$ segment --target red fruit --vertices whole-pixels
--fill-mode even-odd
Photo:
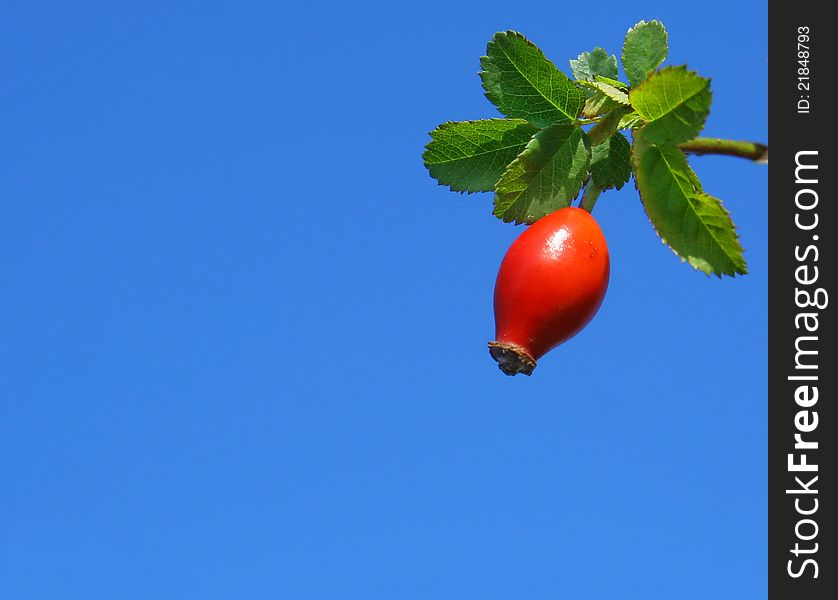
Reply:
[[[595,315],[606,293],[610,271],[610,260],[605,238],[599,226],[590,213],[581,208],[567,207],[545,216],[527,228],[513,243],[507,252],[500,267],[495,287],[494,304],[497,340],[489,343],[490,353],[505,374],[514,375],[518,373],[531,374],[539,358],[580,331]]]

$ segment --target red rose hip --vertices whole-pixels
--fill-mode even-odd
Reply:
[[[580,208],[568,207],[547,215],[528,227],[512,244],[502,261],[495,286],[494,305],[497,339],[489,344],[490,353],[505,374],[514,375],[518,373],[531,374],[539,358],[580,331],[595,315],[606,293],[610,272],[610,259],[604,235],[591,214]]]

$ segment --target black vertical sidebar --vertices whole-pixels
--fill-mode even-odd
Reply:
[[[831,67],[835,59],[838,34],[833,20],[827,16],[827,3],[779,2],[769,4],[769,119],[771,155],[769,169],[769,407],[768,477],[769,525],[768,573],[770,598],[811,600],[838,597],[834,523],[835,495],[826,491],[838,487],[834,464],[837,436],[835,424],[835,342],[836,330],[829,303],[837,260],[834,237],[838,232],[835,213],[834,180],[838,174],[838,165],[835,161],[836,75]]]

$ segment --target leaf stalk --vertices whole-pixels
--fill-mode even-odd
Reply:
[[[596,146],[606,141],[617,129],[620,121],[627,111],[626,107],[620,107],[613,110],[607,114],[592,128],[587,133],[591,146]]]
[[[604,189],[590,182],[586,187],[581,201],[579,207],[591,213],[598,198]]]

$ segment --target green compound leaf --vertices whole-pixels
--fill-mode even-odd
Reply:
[[[648,22],[641,21],[628,30],[624,42],[622,53],[622,62],[630,85],[635,86],[643,82],[651,71],[657,68],[666,58],[668,51],[668,35],[662,23],[656,20]]]
[[[611,79],[618,79],[618,67],[616,55],[609,55],[602,47],[598,47],[590,52],[583,52],[576,58],[569,61],[575,79],[579,81],[594,81],[597,74]]]
[[[544,216],[561,208],[567,207],[577,195],[587,174],[591,157],[591,149],[586,134],[578,127],[570,123],[558,123],[537,132],[525,149],[511,164],[497,183],[494,214],[505,222],[532,223]]]
[[[690,169],[685,156],[677,147],[669,145],[654,145],[641,138],[636,138],[632,150],[635,179],[645,210],[660,237],[680,257],[696,269],[716,276],[743,274],[747,273],[747,267],[734,225],[729,214],[718,199],[704,193],[694,172]]]
[[[651,142],[677,144],[694,138],[703,128],[710,110],[711,94],[709,86],[710,81],[688,70],[684,66],[664,68],[630,91],[629,97],[632,105],[647,124],[641,130],[642,137]]]
[[[610,138],[601,144],[592,147],[591,172],[593,183],[603,189],[615,188],[619,190],[629,180],[631,173],[631,146],[627,139],[619,132],[615,132]]]
[[[487,46],[487,55],[481,58],[481,77],[486,96],[505,116],[524,119],[539,127],[545,127],[558,122],[572,120],[579,114],[585,101],[585,95],[571,80],[546,58],[540,49],[517,31],[498,32]]]
[[[493,191],[496,183],[507,167],[524,148],[538,129],[525,121],[518,119],[491,119],[486,120],[444,123],[430,133],[432,140],[426,147],[423,157],[424,163],[430,174],[442,185],[448,186],[452,191],[465,192],[482,192]]]

